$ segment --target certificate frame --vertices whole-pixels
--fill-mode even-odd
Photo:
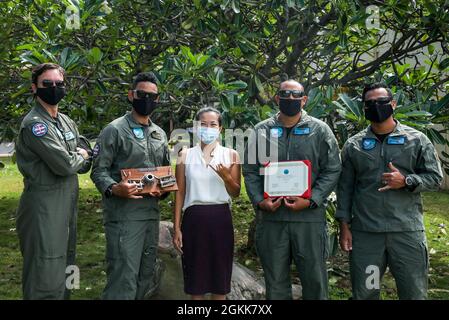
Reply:
[[[312,195],[311,185],[312,175],[312,163],[308,160],[286,160],[288,161],[271,162],[267,163],[264,167],[264,199],[271,198],[287,197],[292,196],[300,197],[306,199],[310,199]],[[301,192],[302,190],[297,194],[291,193],[283,195],[278,195],[270,194],[270,175],[266,174],[270,167],[277,166],[284,167],[288,167],[290,163],[293,166],[296,161],[299,165],[304,167],[307,169],[307,173],[304,178],[306,181],[304,182],[307,187],[305,191]]]

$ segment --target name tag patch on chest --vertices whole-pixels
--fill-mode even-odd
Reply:
[[[403,136],[392,136],[394,137],[389,137],[387,141],[387,144],[392,145],[404,145],[405,143],[405,137]]]
[[[41,137],[48,133],[48,127],[45,123],[39,122],[40,123],[35,123],[32,128],[32,132],[34,136]]]
[[[270,136],[274,138],[278,138],[282,136],[283,132],[283,128],[277,127],[275,128],[271,128],[270,131]]]
[[[65,132],[64,134],[66,141],[69,141],[75,139],[75,136],[73,132],[71,131],[67,131],[69,132]]]
[[[362,144],[363,151],[364,150],[372,150],[376,145],[376,139],[372,138],[364,138]]]
[[[308,127],[304,127],[306,128],[295,128],[293,132],[295,136],[296,135],[306,135],[310,134],[310,128]]]
[[[154,132],[151,132],[151,137],[154,139],[158,140],[162,140],[162,137],[160,133],[156,131],[152,131]]]
[[[144,137],[144,133],[142,128],[133,128],[133,134],[134,134],[136,138],[141,139],[145,138]]]

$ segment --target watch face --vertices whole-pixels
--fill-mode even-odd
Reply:
[[[412,178],[410,177],[406,177],[405,181],[406,185],[411,186],[413,183]]]

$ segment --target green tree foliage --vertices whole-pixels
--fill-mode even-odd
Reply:
[[[193,113],[204,104],[216,104],[224,113],[226,127],[248,127],[275,112],[273,97],[280,79],[295,78],[303,82],[311,97],[307,107],[312,114],[325,119],[332,125],[342,142],[354,131],[366,126],[360,103],[356,98],[364,82],[376,80],[388,81],[400,102],[396,117],[426,132],[433,141],[447,143],[438,131],[430,127],[430,123],[441,123],[447,127],[449,98],[446,94],[448,87],[449,59],[448,54],[449,4],[448,0],[386,1],[326,0],[266,0],[260,1],[220,0],[146,0],[125,1],[79,0],[48,1],[44,0],[15,0],[0,2],[0,40],[2,47],[0,54],[0,105],[3,111],[0,115],[0,140],[16,137],[19,120],[26,113],[33,98],[30,89],[30,69],[35,64],[51,61],[61,64],[67,71],[69,94],[60,105],[79,125],[82,132],[93,138],[105,124],[129,109],[126,93],[133,76],[140,71],[154,70],[159,78],[162,103],[154,119],[167,130],[189,126]]]

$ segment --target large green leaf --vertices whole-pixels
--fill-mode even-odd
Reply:
[[[236,80],[228,83],[226,85],[229,89],[230,90],[234,90],[245,89],[247,86],[246,82],[240,80]]]
[[[103,56],[103,54],[99,47],[95,47],[91,49],[90,49],[87,55],[87,58],[90,64],[97,64],[102,60]]]
[[[340,105],[342,109],[346,109],[348,110],[358,118],[359,118],[362,116],[361,111],[361,107],[359,107],[358,103],[352,99],[346,94],[340,94],[339,97],[340,99],[343,103],[343,105]]]

